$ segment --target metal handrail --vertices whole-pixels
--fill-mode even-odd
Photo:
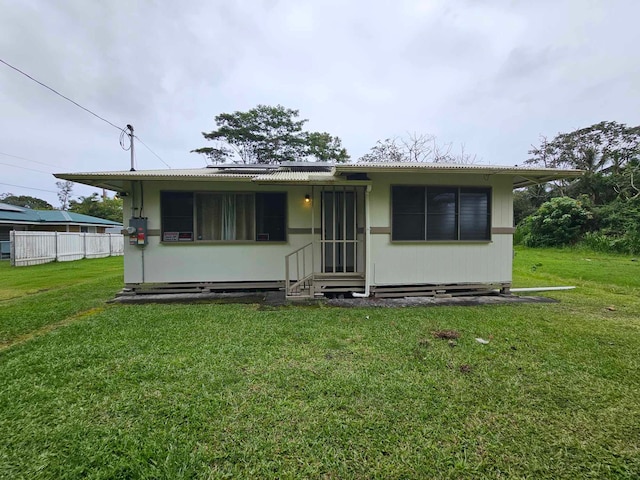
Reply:
[[[299,287],[309,282],[310,294],[312,296],[313,272],[314,265],[313,250],[313,241],[293,251],[285,256],[285,288],[286,296],[290,296],[295,293],[299,293]],[[296,275],[295,282],[291,285],[291,258],[295,256],[295,267]],[[311,272],[307,272],[306,252],[310,247],[311,265]],[[300,257],[302,257],[302,262],[300,261]]]

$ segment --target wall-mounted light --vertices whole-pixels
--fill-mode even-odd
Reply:
[[[309,204],[311,202],[311,198],[309,194],[306,194],[304,198],[304,200],[305,204]]]

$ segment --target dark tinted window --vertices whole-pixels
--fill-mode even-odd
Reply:
[[[193,192],[161,192],[161,208],[163,241],[165,238],[165,232],[184,234],[182,238],[189,238],[185,235],[190,233],[190,238],[193,239]],[[176,238],[177,242],[178,235],[171,235],[171,238]]]
[[[286,241],[286,193],[256,193],[255,197],[256,209],[256,241]]]
[[[464,188],[460,190],[460,240],[485,240],[490,239],[490,191],[486,189],[472,189]]]
[[[442,241],[451,240],[491,240],[490,198],[491,190],[487,188],[402,186],[392,187],[392,239],[397,241],[418,240]]]
[[[429,187],[427,190],[427,229],[426,240],[457,240],[457,189],[453,188],[441,188]]]
[[[393,187],[392,192],[392,240],[425,240],[425,187]]]

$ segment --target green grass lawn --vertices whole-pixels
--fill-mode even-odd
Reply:
[[[105,299],[112,298],[116,292],[122,288],[123,257],[109,257],[100,259],[45,264],[27,267],[11,267],[8,261],[0,262],[0,349],[17,341],[27,339],[41,331],[46,332],[53,326],[65,323],[93,308],[103,308]]]
[[[268,308],[255,305],[103,305],[120,287],[121,258],[13,269],[0,265],[4,300],[0,302],[0,333],[6,344],[0,354],[0,478],[636,478],[640,477],[640,267],[628,257],[559,250],[518,250],[514,264],[515,286],[576,285],[577,290],[545,294],[561,301],[555,304],[385,309],[343,309],[320,306]],[[440,330],[456,330],[461,336],[452,342],[433,336]],[[476,342],[476,336],[491,340],[487,346]]]

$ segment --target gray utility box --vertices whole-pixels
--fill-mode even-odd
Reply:
[[[127,229],[129,234],[129,245],[146,246],[147,244],[147,217],[133,217],[129,219],[129,228]]]

